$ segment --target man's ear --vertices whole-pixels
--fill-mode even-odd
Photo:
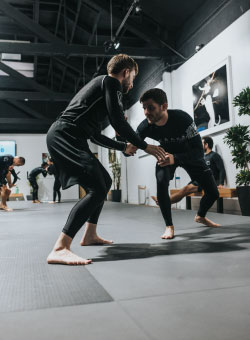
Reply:
[[[126,68],[123,70],[123,75],[125,79],[129,74],[130,72],[131,71],[127,68]]]
[[[164,103],[162,106],[164,111],[168,108],[168,103]]]

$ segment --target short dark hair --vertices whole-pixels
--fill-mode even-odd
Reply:
[[[149,90],[148,90],[142,94],[142,95],[140,98],[140,103],[142,103],[148,100],[148,99],[152,99],[155,102],[160,105],[167,103],[167,97],[166,92],[158,88],[154,88]]]
[[[204,142],[204,144],[208,144],[209,149],[213,150],[212,149],[214,144],[213,139],[209,136],[205,136],[207,137],[203,137],[202,139]]]
[[[128,69],[131,71],[134,69],[137,76],[138,72],[138,65],[133,58],[125,54],[118,54],[120,55],[116,55],[111,58],[107,65],[107,70],[108,74],[116,74],[120,73],[123,69]]]
[[[47,162],[43,162],[41,165],[41,167],[45,167],[49,165],[48,164]]]
[[[25,158],[23,157],[17,157],[19,158],[19,162],[23,165],[25,164]]]

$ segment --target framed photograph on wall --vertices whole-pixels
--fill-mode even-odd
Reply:
[[[202,76],[192,85],[193,101],[193,110],[195,123],[201,136],[210,135],[226,129],[233,125],[232,102],[231,65],[230,56],[210,70],[204,72],[204,76]]]

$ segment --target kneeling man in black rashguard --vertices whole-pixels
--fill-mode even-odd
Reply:
[[[146,119],[141,122],[136,131],[143,140],[147,137],[151,138],[159,142],[161,147],[167,152],[167,156],[165,160],[156,162],[157,195],[159,204],[166,225],[166,229],[164,233],[161,237],[165,239],[172,239],[174,236],[174,227],[171,214],[171,203],[169,195],[169,182],[173,179],[176,168],[180,166],[185,169],[193,181],[197,181],[204,191],[204,195],[201,200],[199,209],[195,218],[195,221],[211,227],[218,227],[219,225],[205,217],[208,210],[219,196],[218,190],[212,173],[204,159],[204,153],[201,138],[191,116],[185,112],[180,110],[167,110],[167,97],[165,91],[155,88],[147,91],[141,96],[140,101],[143,105],[144,112]]]

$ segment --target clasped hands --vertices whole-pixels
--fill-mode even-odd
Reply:
[[[174,164],[174,158],[173,154],[168,153],[162,148],[158,146],[148,144],[146,149],[144,150],[145,152],[154,156],[157,158],[157,162],[160,167],[164,167],[165,166]],[[132,144],[128,142],[125,152],[128,155],[133,156],[135,155],[138,148]]]

